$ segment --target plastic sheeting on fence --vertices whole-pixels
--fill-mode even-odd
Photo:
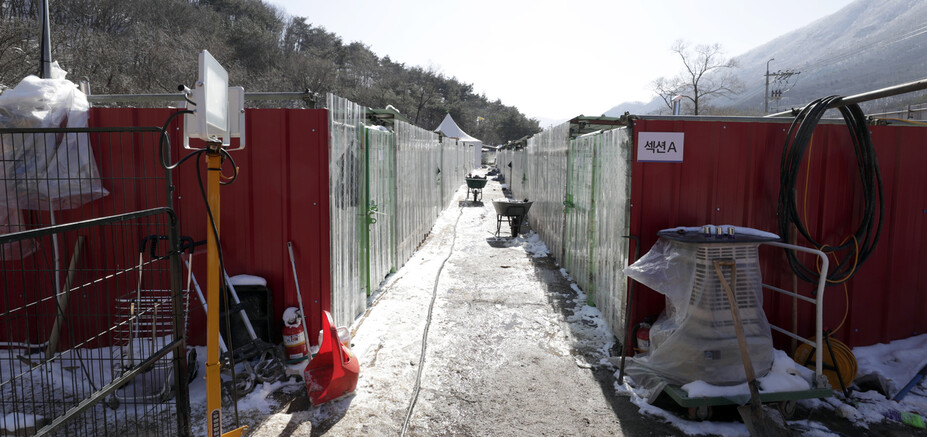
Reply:
[[[472,150],[474,146],[452,138],[445,137],[441,139],[442,185],[442,208],[446,207],[453,199],[456,193],[463,184],[466,175],[472,171]]]
[[[394,214],[395,173],[395,150],[393,133],[383,126],[368,126],[366,130],[366,163],[367,167],[366,206],[366,251],[365,288],[368,296],[393,269],[393,248],[391,220]]]
[[[594,231],[594,253],[592,257],[594,264],[593,279],[595,286],[595,302],[616,335],[622,335],[627,322],[623,311],[626,301],[627,278],[623,271],[624,267],[628,265],[630,245],[626,236],[630,234],[631,157],[632,143],[630,130],[626,128],[607,130],[598,135],[602,138],[596,153],[595,175],[596,180],[594,197],[595,212],[592,218]]]
[[[519,151],[505,150],[498,155],[497,163],[515,197],[534,199],[535,205],[528,217],[534,229],[545,242],[555,258],[572,274],[577,283],[587,294],[591,303],[599,307],[616,335],[623,336],[627,278],[621,270],[627,265],[629,244],[624,237],[629,231],[629,217],[631,138],[627,128],[595,132],[570,140],[569,124],[565,123],[542,132],[529,139],[527,149]]]
[[[441,210],[446,207],[464,182],[464,177],[472,168],[472,146],[447,137],[442,144],[437,134],[402,121],[395,121],[392,130],[382,126],[365,126],[365,108],[329,93],[328,97],[330,144],[329,164],[330,190],[332,313],[338,325],[349,325],[366,307],[366,299],[387,275],[404,264],[428,234]]]
[[[526,170],[523,182],[525,189],[524,195],[512,193],[518,198],[527,198],[533,201],[534,205],[528,218],[532,226],[544,241],[555,258],[562,261],[563,249],[564,206],[567,174],[569,139],[569,123],[563,123],[535,135],[528,139]]]
[[[329,156],[329,171],[331,243],[330,249],[331,269],[331,312],[337,325],[350,325],[356,316],[366,309],[366,294],[362,281],[362,273],[360,254],[363,227],[367,219],[362,204],[365,186],[363,122],[365,118],[365,108],[345,99],[329,94],[327,100],[330,127]]]
[[[592,281],[593,268],[591,258],[595,249],[592,243],[594,228],[594,197],[596,169],[596,153],[602,138],[599,132],[584,135],[570,141],[569,147],[565,198],[564,203],[563,254],[562,264],[572,273],[575,281],[587,294],[591,302],[594,302],[594,285]]]
[[[440,164],[441,160],[439,139],[437,134],[401,121],[396,121],[394,126],[396,138],[396,219],[394,233],[397,242],[396,255],[396,263],[400,265],[404,264],[428,234],[441,208],[441,181]]]

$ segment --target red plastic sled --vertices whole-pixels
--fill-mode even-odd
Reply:
[[[357,359],[350,349],[342,344],[333,321],[331,314],[327,311],[323,311],[323,338],[318,352],[306,366],[304,372],[304,376],[311,404],[315,406],[334,400],[354,391],[358,382],[359,370],[359,364]]]

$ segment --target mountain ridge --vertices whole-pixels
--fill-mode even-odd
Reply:
[[[745,84],[745,92],[729,98],[718,98],[711,102],[714,112],[763,115],[765,85],[764,78],[767,60],[773,58],[770,71],[793,70],[801,73],[792,77],[790,82],[778,84],[771,80],[770,91],[782,84],[782,97],[780,101],[770,100],[770,111],[783,110],[802,105],[816,98],[834,94],[849,95],[921,79],[927,74],[927,3],[919,0],[887,0],[879,2],[858,0],[831,14],[766,42],[734,58],[742,66],[733,72]],[[867,111],[894,109],[907,102],[924,101],[924,93],[884,99],[864,106]],[[668,111],[660,98],[656,97],[641,109],[648,113]],[[616,116],[637,107],[634,103],[624,102],[606,111],[606,115]]]

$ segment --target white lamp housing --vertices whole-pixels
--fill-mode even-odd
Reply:
[[[232,137],[241,137],[240,146],[233,150],[239,150],[245,148],[244,135],[244,91],[242,87],[228,87],[228,73],[208,51],[204,50],[199,55],[199,61],[198,80],[191,93],[191,99],[195,104],[192,114],[185,114],[184,119],[184,134],[183,145],[185,149],[193,149],[189,143],[189,138],[196,138],[211,141],[220,140],[224,147],[228,147]]]

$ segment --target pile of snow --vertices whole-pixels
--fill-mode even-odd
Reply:
[[[764,376],[757,379],[760,393],[797,391],[810,389],[813,376],[813,371],[797,364],[784,351],[774,350],[774,361],[771,370]],[[681,386],[687,392],[689,397],[723,397],[731,399],[742,399],[742,402],[746,402],[750,395],[749,388],[747,383],[730,386],[722,386],[712,385],[702,381],[695,381]]]
[[[261,277],[245,274],[242,274],[231,277],[229,282],[233,286],[265,286],[266,288],[267,283],[266,279]]]
[[[535,258],[541,258],[548,255],[549,251],[546,245],[537,234],[532,231],[524,239],[522,246],[526,252]]]
[[[664,229],[658,232],[678,232],[682,233],[691,232],[702,232],[707,228],[707,233],[711,235],[719,234],[718,229],[721,235],[728,235],[729,229],[734,229],[735,234],[751,236],[761,238],[780,239],[780,237],[776,234],[756,229],[745,227],[736,227],[732,225],[722,225],[718,226],[710,224],[698,227],[680,227]]]

